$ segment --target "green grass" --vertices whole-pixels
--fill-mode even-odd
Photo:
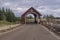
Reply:
[[[30,22],[34,22],[34,19],[28,19],[25,21]]]
[[[0,26],[3,25],[1,26],[5,25],[16,24],[14,22],[10,22],[4,21],[0,21]]]
[[[34,22],[36,20],[34,19],[26,19],[26,22]],[[41,18],[40,21],[41,22],[46,22],[46,19]]]

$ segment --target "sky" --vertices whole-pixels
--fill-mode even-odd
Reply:
[[[14,11],[12,12],[14,12],[16,16],[20,16],[27,10],[31,7],[33,7],[39,12],[43,15],[52,15],[56,17],[60,17],[60,0],[0,0],[0,8],[4,7],[5,8],[10,8],[10,9]]]

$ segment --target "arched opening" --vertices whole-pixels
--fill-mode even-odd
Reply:
[[[33,13],[28,13],[30,14],[25,15],[25,24],[37,24],[38,22],[38,18],[39,19],[40,22],[40,20],[39,17],[40,18],[37,14]]]
[[[36,21],[37,18],[36,17],[37,15],[30,13],[32,14],[27,14],[26,17],[26,24],[37,24],[37,19]]]
[[[27,24],[34,23],[35,23],[34,20],[35,22],[34,17],[34,15],[33,14],[29,14],[27,15],[26,16],[26,22]]]

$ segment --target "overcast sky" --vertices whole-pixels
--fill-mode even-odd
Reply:
[[[25,11],[31,7],[33,7],[37,10],[43,15],[51,14],[57,17],[60,17],[60,0],[0,0],[0,7],[9,8],[13,10],[16,16],[21,16]]]

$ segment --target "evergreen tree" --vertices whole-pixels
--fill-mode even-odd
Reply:
[[[5,15],[4,9],[1,9],[0,7],[0,20],[5,20],[5,16],[4,13]]]
[[[5,8],[7,9],[1,8],[0,9],[0,20],[4,20],[9,22],[13,22],[17,21],[18,18],[16,18],[12,10]]]
[[[15,22],[15,16],[13,12],[11,11],[13,10],[8,9],[8,11],[6,15],[7,21],[11,22]]]

